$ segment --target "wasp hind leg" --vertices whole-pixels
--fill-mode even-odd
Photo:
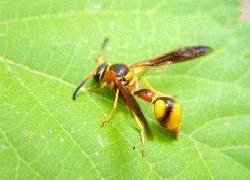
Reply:
[[[103,120],[101,121],[101,125],[102,127],[110,121],[110,120],[113,116],[117,107],[119,96],[119,91],[117,88],[116,93],[115,99],[112,110],[111,111],[107,117]]]
[[[143,158],[145,154],[144,153],[144,146],[145,148],[144,144],[145,144],[144,136],[145,132],[144,134],[144,128],[140,121],[133,110],[131,110],[131,112],[133,116],[134,120],[135,120],[140,132],[141,146],[141,153]]]
[[[161,93],[155,90],[152,86],[145,78],[141,77],[140,78],[145,86],[150,90],[155,93],[157,94],[161,94]]]
[[[158,95],[156,96],[167,96],[165,97],[175,98],[173,99],[177,98],[176,95],[172,95],[164,94],[154,89],[152,86],[145,78],[141,77],[140,78],[145,86],[151,91],[155,93],[156,94]]]

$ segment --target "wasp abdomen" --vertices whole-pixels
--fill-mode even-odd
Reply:
[[[151,103],[152,102],[154,97],[155,97],[155,93],[148,89],[141,89],[139,90],[134,92],[134,94],[146,101]]]
[[[180,106],[174,99],[167,97],[158,97],[154,102],[154,113],[156,118],[162,126],[177,136],[178,136],[180,124],[181,122],[181,113]]]

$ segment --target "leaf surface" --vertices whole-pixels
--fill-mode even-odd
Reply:
[[[60,179],[77,178],[105,178],[110,179],[123,178],[174,178],[223,179],[227,178],[238,179],[250,179],[250,68],[250,44],[249,23],[239,21],[240,9],[240,1],[185,1],[175,0],[154,2],[150,1],[97,1],[89,0],[83,1],[38,1],[24,0],[15,2],[6,0],[0,6],[0,152],[0,179],[56,178]],[[124,103],[120,101],[117,111],[111,122],[104,128],[100,128],[100,120],[108,114],[112,107],[114,96],[112,92],[91,93],[85,90],[81,92],[75,102],[71,100],[72,92],[81,79],[95,67],[95,58],[105,36],[111,39],[105,56],[108,62],[132,63],[152,57],[180,47],[201,44],[213,47],[214,52],[197,60],[155,69],[145,75],[156,89],[167,94],[176,94],[182,106],[183,114],[182,134],[178,140],[173,140],[158,124],[154,118],[151,105],[138,100],[154,134],[154,141],[146,141],[145,153],[146,157],[142,158],[140,152],[140,138],[133,120]]]

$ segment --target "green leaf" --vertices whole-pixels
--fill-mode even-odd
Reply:
[[[150,179],[168,178],[175,179],[185,178],[196,179],[250,179],[250,60],[250,23],[239,22],[240,2],[221,0],[201,1],[173,0],[156,2],[135,0],[127,1],[96,0],[76,1],[36,1],[26,0],[14,1],[6,0],[0,4],[0,152],[0,179],[54,179],[99,178],[122,179]],[[77,101],[71,101],[72,92],[81,79],[95,67],[95,59],[104,37],[110,37],[110,42],[106,54],[107,62],[133,63],[183,46],[203,44],[213,47],[214,52],[197,60],[152,70],[146,77],[156,89],[164,93],[177,95],[182,106],[183,114],[182,134],[178,140],[174,140],[158,125],[151,111],[151,105],[138,100],[147,118],[154,134],[154,141],[147,140],[145,146],[146,157],[142,158],[140,152],[140,137],[133,120],[124,103],[120,101],[117,111],[111,122],[104,128],[100,128],[100,120],[108,114],[112,107],[114,96],[112,92],[91,93],[85,90],[79,94]]]

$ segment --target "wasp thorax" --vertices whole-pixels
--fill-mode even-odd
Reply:
[[[96,72],[95,76],[94,74],[94,78],[97,82],[101,81],[102,78],[106,70],[107,65],[105,62],[103,63],[97,67]]]
[[[154,104],[154,113],[156,118],[162,126],[168,130],[176,135],[178,135],[181,121],[181,113],[180,106],[174,99],[167,97],[159,97],[153,102]]]
[[[118,77],[124,77],[128,74],[129,70],[128,66],[123,64],[119,64],[121,63],[117,64],[114,64],[110,66],[110,70],[114,72]]]

